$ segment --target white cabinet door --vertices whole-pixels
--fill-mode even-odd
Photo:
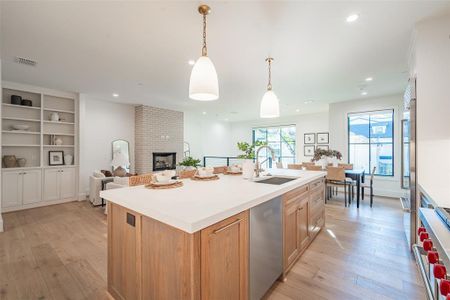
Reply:
[[[22,183],[22,200],[23,204],[28,204],[37,202],[41,201],[42,197],[41,195],[42,187],[41,189],[42,182],[41,180],[42,174],[41,170],[30,170],[23,172]]]
[[[60,176],[60,183],[61,199],[64,199],[75,198],[75,169],[73,168],[63,168],[65,169],[61,169]]]
[[[60,199],[60,169],[45,169],[44,174],[44,200],[47,201],[56,200]]]
[[[2,177],[2,208],[21,206],[22,204],[22,171],[16,172],[3,172]]]

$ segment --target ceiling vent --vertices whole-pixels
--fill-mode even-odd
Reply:
[[[37,62],[33,60],[21,57],[15,57],[15,62],[21,64],[27,65],[30,66],[36,66],[37,64]]]

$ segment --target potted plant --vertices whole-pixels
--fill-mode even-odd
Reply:
[[[243,178],[246,179],[250,179],[253,177],[255,166],[254,162],[255,156],[255,148],[266,144],[260,141],[256,141],[255,143],[251,144],[250,144],[246,142],[238,142],[237,145],[239,150],[245,153],[238,155],[238,158],[243,159],[244,159],[242,167]]]
[[[198,159],[196,159],[190,156],[186,157],[178,164],[181,166],[186,170],[192,170],[196,168],[196,167],[200,165],[200,160]]]
[[[319,148],[315,150],[314,155],[312,159],[313,162],[319,162],[324,170],[327,167],[329,163],[333,163],[333,166],[337,166],[337,161],[342,159],[342,155],[339,151],[335,150],[327,150]]]

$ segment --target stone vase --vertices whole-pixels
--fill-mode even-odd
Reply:
[[[242,165],[242,175],[244,179],[252,179],[254,176],[255,164],[252,159],[245,159]]]
[[[3,162],[6,168],[11,168],[16,167],[17,163],[17,159],[16,159],[15,155],[4,155],[3,158]]]

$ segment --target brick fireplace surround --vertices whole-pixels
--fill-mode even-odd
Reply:
[[[141,105],[135,107],[135,169],[138,174],[142,174],[152,172],[153,168],[153,162],[152,160],[153,152],[176,152],[177,164],[183,156],[183,151],[184,117],[183,112]]]

